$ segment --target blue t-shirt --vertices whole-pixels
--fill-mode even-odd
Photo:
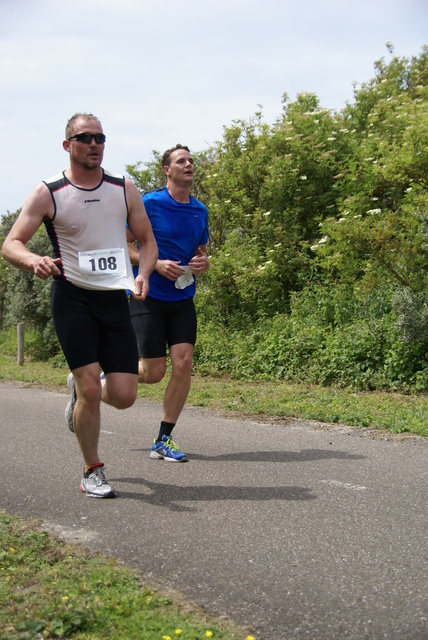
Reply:
[[[168,260],[179,261],[181,266],[186,266],[195,255],[199,245],[205,245],[209,238],[207,209],[203,204],[191,196],[189,203],[179,203],[171,197],[166,187],[142,195],[146,211],[151,223],[158,248],[160,260]],[[178,301],[195,296],[195,281],[183,289],[176,288],[175,283],[161,275],[156,271],[152,271],[149,282],[149,296],[162,301]]]

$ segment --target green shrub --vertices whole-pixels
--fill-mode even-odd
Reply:
[[[207,321],[203,309],[199,308],[199,321],[198,338],[195,351],[195,366],[200,374],[225,374],[237,379],[260,379],[307,383],[328,386],[332,385],[357,390],[400,390],[421,392],[428,390],[428,364],[424,342],[409,342],[397,323],[397,316],[392,306],[395,290],[388,285],[369,292],[356,291],[346,286],[314,286],[293,295],[289,314],[275,314],[272,318],[261,317],[255,322],[247,320],[245,326],[234,327],[220,322],[220,317]]]

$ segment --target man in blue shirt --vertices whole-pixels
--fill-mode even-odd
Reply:
[[[209,261],[206,250],[209,235],[207,210],[203,204],[190,195],[194,172],[194,162],[188,148],[179,144],[165,152],[162,158],[162,167],[167,179],[167,186],[143,195],[143,202],[151,223],[160,254],[149,281],[150,292],[145,301],[130,298],[130,310],[141,358],[139,364],[139,382],[149,384],[160,382],[166,373],[166,347],[168,346],[172,369],[171,376],[164,395],[162,418],[158,435],[149,454],[151,458],[175,462],[186,462],[187,457],[172,440],[171,434],[186,401],[190,389],[192,362],[197,330],[197,320],[193,298],[195,294],[195,277],[209,268]],[[132,234],[128,230],[128,246],[132,264],[138,265],[139,260],[139,249]]]

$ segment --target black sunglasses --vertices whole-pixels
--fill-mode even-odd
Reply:
[[[104,144],[106,140],[106,136],[102,133],[98,133],[94,134],[87,132],[77,134],[68,138],[69,141],[74,139],[82,143],[89,144],[92,142],[93,138],[97,144]]]

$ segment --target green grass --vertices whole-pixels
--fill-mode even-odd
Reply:
[[[428,398],[426,394],[411,395],[381,392],[353,392],[348,390],[291,384],[280,382],[251,382],[194,375],[187,404],[211,409],[260,420],[274,420],[280,424],[283,418],[296,418],[366,428],[394,433],[406,433],[428,437]],[[0,379],[21,381],[36,385],[65,390],[66,380],[69,370],[65,367],[54,367],[48,363],[25,361],[23,366],[17,365],[16,357],[2,354],[0,358]],[[161,402],[167,380],[155,385],[139,385],[139,398]]]
[[[246,632],[209,618],[196,608],[182,602],[178,597],[165,596],[144,586],[136,572],[113,559],[87,551],[84,547],[70,545],[37,529],[37,525],[0,513],[0,640],[36,640],[67,637],[79,640],[95,640],[107,638],[111,640],[200,640],[211,637],[215,640],[250,639]]]
[[[397,393],[367,392],[354,392],[340,389],[288,384],[279,382],[265,383],[253,383],[200,378],[196,376],[193,381],[188,404],[220,410],[237,412],[241,415],[261,420],[274,420],[278,423],[280,418],[294,418],[319,421],[325,423],[334,423],[395,433],[409,433],[421,436],[428,436],[428,397],[424,395],[411,396]],[[144,389],[139,391],[143,397],[147,395]]]

